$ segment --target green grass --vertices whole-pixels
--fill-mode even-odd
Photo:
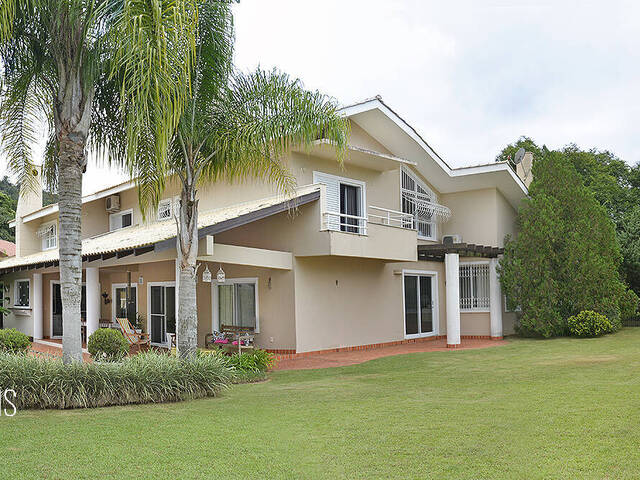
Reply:
[[[639,478],[640,460],[640,329],[628,329],[600,339],[513,340],[506,346],[480,350],[424,353],[389,357],[354,366],[322,370],[273,373],[269,382],[234,386],[219,397],[182,403],[67,411],[22,411],[12,418],[0,417],[0,470],[2,478],[141,478],[291,478],[351,478],[558,479],[612,479]]]

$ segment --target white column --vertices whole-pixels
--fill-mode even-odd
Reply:
[[[86,270],[86,324],[87,338],[99,328],[100,308],[100,297],[99,274],[99,268],[95,267],[87,267]]]
[[[460,310],[459,287],[459,254],[455,253],[447,253],[445,256],[445,266],[446,286],[445,290],[446,296],[447,343],[447,348],[457,348],[460,344]]]
[[[502,339],[503,335],[502,312],[502,301],[501,288],[497,272],[498,258],[491,258],[489,265],[490,297],[490,334],[492,339]]]
[[[31,287],[33,292],[32,299],[33,297],[32,308],[33,330],[33,340],[43,339],[43,298],[42,277],[42,273],[34,273],[32,278]]]

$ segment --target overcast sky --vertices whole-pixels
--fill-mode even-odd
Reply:
[[[325,0],[321,2],[299,0],[242,0],[236,11],[236,66],[245,69],[277,67],[302,80],[307,88],[322,90],[345,105],[377,94],[411,124],[450,165],[458,166],[491,162],[503,146],[526,134],[540,143],[554,148],[573,142],[584,148],[609,149],[631,164],[640,161],[640,138],[638,124],[640,117],[640,7],[632,2],[513,1]],[[91,165],[84,184],[86,193],[115,182],[117,178]]]

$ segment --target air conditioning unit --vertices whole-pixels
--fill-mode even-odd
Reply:
[[[107,197],[105,203],[105,207],[107,212],[112,213],[120,211],[120,196],[118,195],[112,195]]]
[[[442,243],[445,244],[449,244],[462,243],[462,236],[459,234],[453,234],[451,235],[444,235],[442,238]]]

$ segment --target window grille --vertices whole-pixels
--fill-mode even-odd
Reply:
[[[465,311],[476,310],[485,310],[489,308],[490,304],[489,271],[489,264],[460,264],[459,268],[460,284],[460,309]]]
[[[157,219],[160,221],[170,219],[172,216],[172,201],[170,199],[159,202],[158,207]]]
[[[436,237],[436,227],[432,213],[428,209],[420,208],[420,204],[431,203],[436,203],[437,199],[434,193],[425,185],[403,168],[401,171],[401,180],[402,212],[410,214],[414,217],[412,221],[407,222],[404,228],[411,228],[417,230],[418,236],[432,239]]]

